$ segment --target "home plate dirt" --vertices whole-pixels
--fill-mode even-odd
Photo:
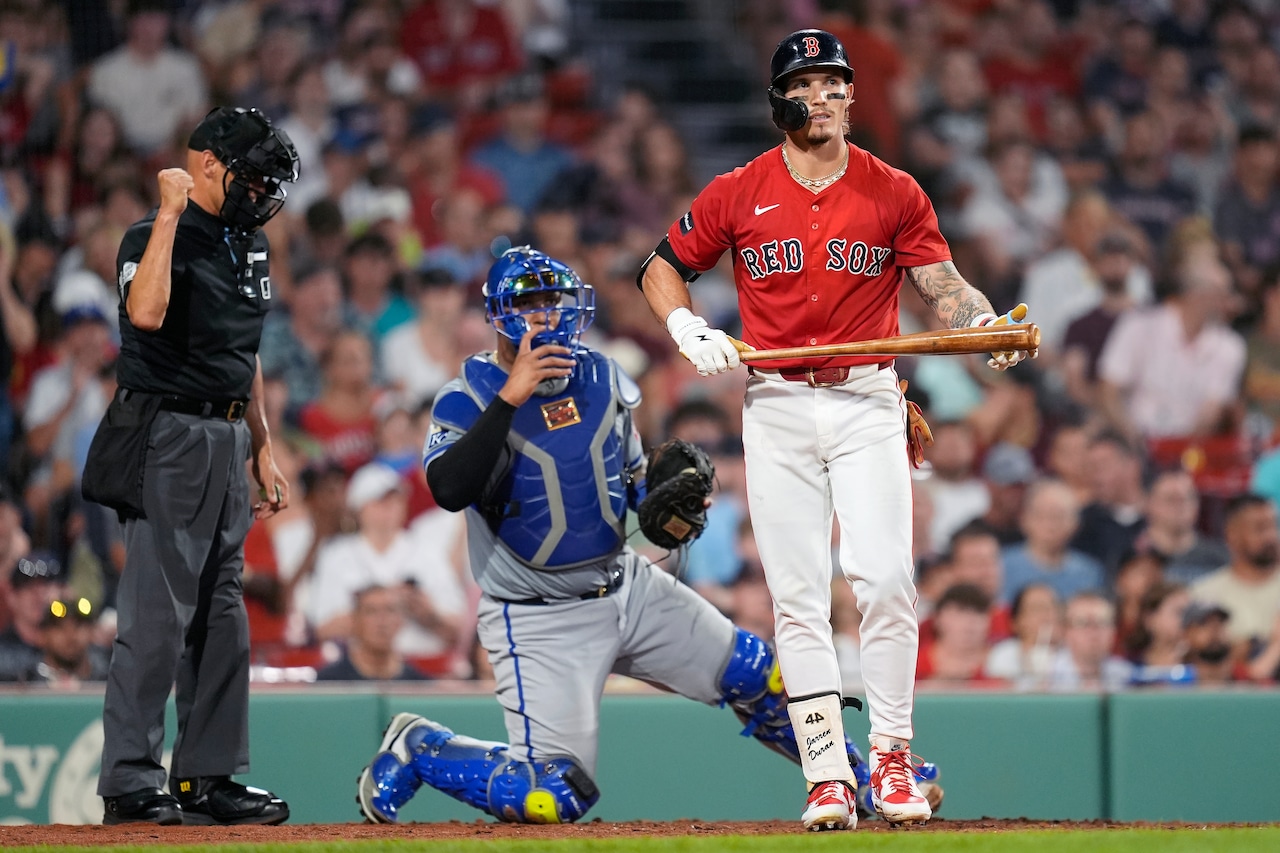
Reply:
[[[274,842],[333,841],[406,838],[419,839],[513,838],[540,839],[573,838],[613,838],[643,836],[803,834],[804,830],[797,821],[742,822],[732,821],[712,822],[692,819],[666,822],[644,821],[620,822],[591,821],[575,824],[544,826],[475,822],[408,823],[399,825],[339,824],[289,824],[273,827],[157,827],[147,824],[112,826],[35,825],[0,826],[0,846],[11,847],[39,845],[58,846],[243,844]],[[863,821],[854,832],[995,832],[1034,829],[1105,829],[1123,827],[1163,827],[1173,829],[1197,829],[1207,826],[1202,823],[1121,823],[1109,821],[951,820],[938,817],[925,826],[891,830],[881,821]]]

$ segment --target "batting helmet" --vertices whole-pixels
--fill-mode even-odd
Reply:
[[[808,120],[808,108],[802,101],[785,98],[783,87],[786,78],[797,72],[814,68],[839,68],[847,84],[853,81],[854,72],[848,61],[845,48],[835,36],[823,30],[807,29],[792,33],[778,44],[771,59],[769,97],[773,112],[773,122],[783,131],[793,131],[802,128]]]
[[[531,343],[534,347],[550,343],[576,349],[581,335],[594,319],[594,291],[567,265],[527,246],[508,249],[491,267],[483,289],[488,320],[495,329],[518,346],[530,327],[527,315],[552,313],[555,317],[552,327],[539,333]],[[528,298],[543,293],[543,299]]]
[[[287,194],[282,183],[296,181],[299,176],[299,156],[285,131],[274,127],[266,116],[256,109],[219,107],[209,112],[189,137],[188,148],[198,151],[210,150],[228,170],[224,177],[225,199],[219,214],[224,221],[236,228],[254,229],[263,225],[282,208]]]

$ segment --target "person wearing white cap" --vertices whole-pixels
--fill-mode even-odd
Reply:
[[[318,555],[309,618],[319,640],[344,640],[350,635],[356,593],[376,584],[397,589],[406,611],[405,624],[396,639],[396,651],[410,657],[438,656],[450,650],[457,635],[462,597],[435,593],[449,584],[447,573],[421,558],[404,528],[407,509],[407,486],[395,470],[381,463],[370,463],[357,470],[347,486],[346,504],[358,518],[359,532],[341,536],[326,544]]]

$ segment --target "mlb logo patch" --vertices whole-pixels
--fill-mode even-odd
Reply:
[[[694,224],[691,210],[679,219],[679,226],[682,235],[686,235],[694,229]]]

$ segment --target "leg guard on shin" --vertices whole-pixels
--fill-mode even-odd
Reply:
[[[736,627],[734,647],[718,687],[723,691],[721,705],[729,704],[745,725],[742,736],[754,736],[766,746],[799,764],[800,758],[794,730],[787,711],[787,697],[775,653],[762,638]],[[870,770],[853,741],[845,736],[845,747],[859,787],[869,785]]]
[[[414,770],[421,782],[503,821],[529,823],[549,823],[572,822],[582,817],[599,798],[598,789],[587,773],[574,761],[567,757],[532,763],[515,761],[510,757],[508,745],[460,736],[436,723],[411,732],[408,738]]]

